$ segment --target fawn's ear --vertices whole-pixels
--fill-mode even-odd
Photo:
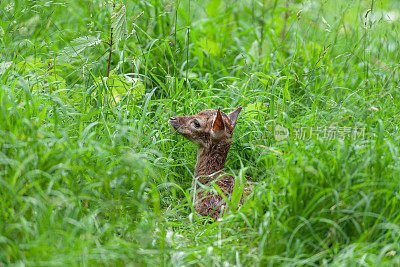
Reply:
[[[211,133],[214,138],[218,138],[222,136],[225,132],[225,127],[220,109],[221,108],[218,108],[217,113],[215,117],[213,122],[212,127]]]
[[[229,118],[232,124],[233,128],[235,127],[238,117],[238,116],[242,109],[242,107],[240,107],[238,108],[234,111],[229,114],[228,113],[228,118]]]

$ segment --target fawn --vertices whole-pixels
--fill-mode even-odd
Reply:
[[[203,216],[209,216],[216,220],[223,215],[224,208],[226,209],[227,204],[221,195],[212,191],[206,192],[203,186],[210,186],[211,182],[215,182],[219,187],[227,198],[230,199],[235,185],[235,178],[231,176],[224,174],[224,167],[232,140],[232,136],[240,111],[243,109],[240,107],[228,115],[219,110],[207,109],[202,111],[196,115],[171,117],[168,121],[175,130],[187,139],[196,144],[198,148],[197,162],[195,168],[193,187],[195,191],[194,198],[194,205],[196,212]],[[247,194],[252,190],[248,187],[243,191]],[[244,198],[242,195],[241,204],[243,204]]]

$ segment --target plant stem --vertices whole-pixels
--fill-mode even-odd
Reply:
[[[110,77],[109,76],[111,61],[112,52],[113,38],[113,28],[111,28],[110,41],[108,44],[109,44],[109,55],[108,64],[107,73],[106,77]]]

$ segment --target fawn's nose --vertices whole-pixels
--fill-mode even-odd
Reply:
[[[178,127],[178,123],[179,125],[178,121],[178,117],[174,116],[175,117],[171,117],[168,121],[171,126],[175,129],[179,128]]]
[[[173,122],[177,121],[178,117],[174,117],[176,116],[172,117],[171,117],[168,122],[170,123]]]
[[[177,123],[178,121],[178,117],[176,116],[172,117],[167,121],[172,125],[173,125]]]

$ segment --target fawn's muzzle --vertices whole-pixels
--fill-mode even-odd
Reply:
[[[171,117],[168,121],[174,129],[175,129],[179,128],[178,121],[178,117]]]

